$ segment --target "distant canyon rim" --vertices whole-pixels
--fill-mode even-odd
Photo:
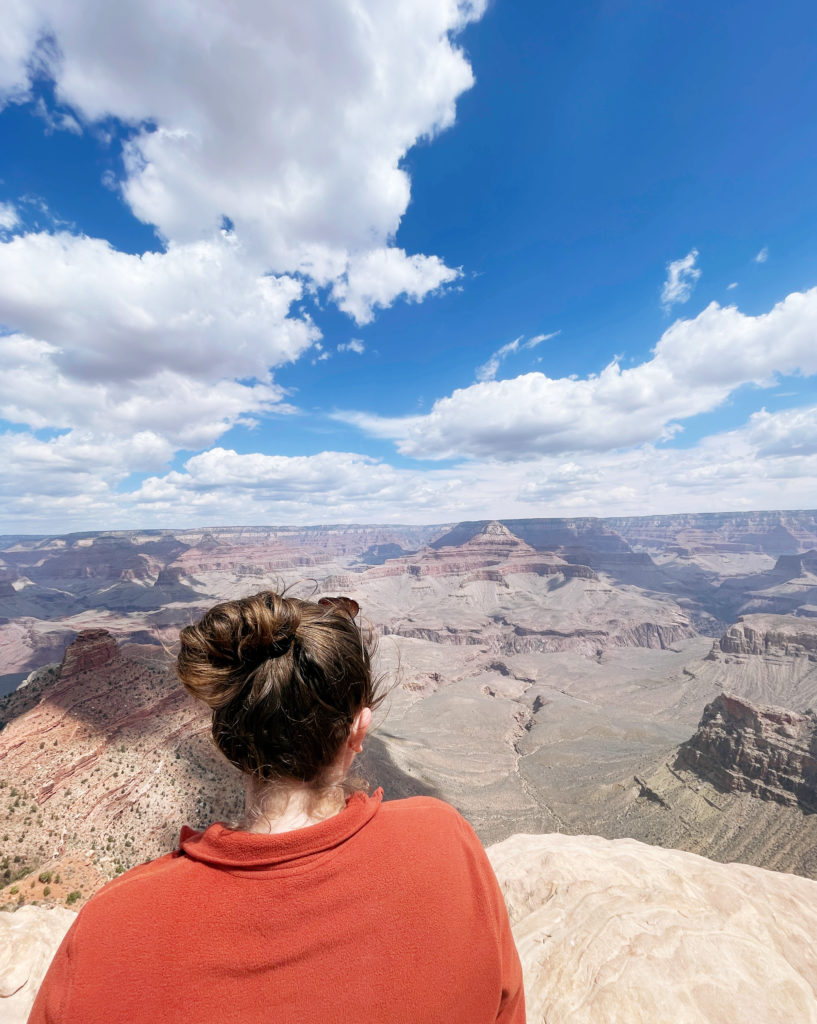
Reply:
[[[590,834],[641,841],[817,878],[817,511],[794,511],[617,518],[497,520],[426,526],[330,526],[127,531],[0,539],[0,862],[0,904],[55,903],[77,907],[105,881],[134,864],[174,847],[180,826],[234,818],[241,806],[240,778],[211,747],[207,716],[175,681],[170,654],[179,630],[217,601],[281,586],[305,598],[344,593],[360,602],[363,621],[378,638],[378,666],[391,684],[390,696],[361,761],[361,771],[390,798],[425,792],[450,800],[471,821],[486,845],[518,833]]]

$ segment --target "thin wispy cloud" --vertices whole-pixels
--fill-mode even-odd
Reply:
[[[537,335],[525,341],[524,336],[520,336],[496,350],[485,363],[478,367],[474,374],[479,382],[494,380],[502,361],[510,355],[519,351],[534,348],[543,342],[551,339],[559,335],[560,331]]]
[[[0,230],[10,231],[18,225],[19,219],[16,209],[12,203],[0,202]]]
[[[365,352],[365,344],[359,339],[352,339],[347,343],[339,343],[337,346],[337,352],[344,352],[348,351],[361,355]]]
[[[754,262],[761,264],[767,262],[768,258],[768,247],[764,246],[756,255],[754,258]]]
[[[728,285],[727,286],[727,290],[732,290],[738,287],[738,282],[732,282]]]
[[[667,277],[662,288],[661,301],[665,311],[669,311],[673,305],[687,302],[697,281],[701,275],[701,269],[695,265],[699,255],[698,249],[694,248],[684,257],[667,263]]]

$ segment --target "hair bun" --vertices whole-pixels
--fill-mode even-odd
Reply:
[[[310,783],[322,780],[347,738],[356,714],[363,708],[375,708],[382,698],[372,677],[370,649],[353,618],[359,607],[350,598],[330,597],[311,603],[269,591],[220,604],[208,611],[197,624],[183,629],[177,667],[183,686],[212,709],[212,734],[217,746],[232,764],[259,780],[294,779]]]
[[[188,691],[215,708],[227,704],[239,694],[253,672],[268,660],[282,657],[290,652],[300,623],[300,611],[296,603],[271,591],[267,591],[239,601],[225,602],[209,610],[197,625],[187,627],[180,632],[181,648],[177,663],[179,676]]]

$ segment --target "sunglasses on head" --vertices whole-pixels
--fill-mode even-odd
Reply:
[[[321,606],[345,613],[353,620],[358,614],[360,609],[359,604],[353,599],[343,596],[335,597],[323,597],[319,599],[317,603]]]

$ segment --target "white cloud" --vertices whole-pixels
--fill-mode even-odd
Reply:
[[[637,515],[682,512],[811,507],[817,483],[817,454],[812,451],[817,405],[754,417],[742,428],[709,437],[688,448],[657,448],[649,444],[622,451],[587,453],[568,459],[558,455],[533,456],[525,462],[478,461],[429,471],[399,469],[361,454],[329,451],[307,456],[285,457],[217,448],[190,458],[180,469],[147,478],[134,493],[121,493],[102,481],[123,474],[125,464],[151,462],[152,437],[134,438],[132,451],[116,438],[111,448],[84,444],[81,437],[44,443],[29,436],[0,436],[0,459],[15,466],[14,475],[0,478],[5,528],[64,532],[76,523],[84,528],[138,525],[186,526],[214,522],[255,523],[390,522],[444,523],[460,519],[576,515]]]
[[[11,231],[19,224],[19,215],[14,205],[6,202],[0,202],[0,231]]]
[[[453,124],[457,97],[474,83],[469,63],[454,41],[458,32],[485,10],[485,0],[315,0],[305,5],[280,0],[207,0],[172,7],[154,0],[8,0],[0,41],[0,104],[31,98],[30,74],[51,74],[55,84],[55,103],[38,98],[33,110],[52,130],[107,132],[108,117],[130,127],[123,153],[125,177],[117,182],[107,171],[105,185],[119,190],[138,218],[156,227],[165,251],[135,255],[117,251],[108,241],[70,233],[37,197],[25,197],[29,233],[0,241],[0,318],[4,372],[0,379],[0,415],[26,429],[9,435],[10,455],[28,465],[71,466],[85,480],[77,452],[113,480],[126,476],[129,458],[142,469],[161,470],[175,451],[212,445],[229,427],[290,409],[270,373],[315,346],[320,333],[307,314],[292,309],[321,287],[360,324],[401,296],[417,302],[460,276],[435,255],[409,254],[392,243],[410,198],[410,181],[402,165],[407,149]],[[0,206],[0,232],[20,226],[15,208]],[[64,433],[46,440],[29,433],[50,428]],[[362,342],[351,341],[346,350],[362,353]],[[317,347],[315,363],[331,355]],[[137,450],[133,438],[151,439]]]
[[[354,453],[327,451],[307,456],[285,457],[257,453],[239,454],[232,450],[217,448],[188,459],[181,470],[146,479],[128,500],[138,507],[141,515],[152,514],[166,521],[174,519],[182,509],[188,517],[192,514],[238,521],[312,522],[317,521],[404,521],[407,513],[427,522],[440,515],[446,505],[455,507],[459,482],[452,473],[431,479],[420,473],[397,469],[378,460]]]
[[[685,257],[667,263],[667,277],[662,288],[661,299],[662,305],[667,311],[675,304],[684,303],[689,300],[693,287],[701,275],[701,270],[695,265],[699,255],[698,250],[694,247]]]
[[[84,445],[110,446],[112,437],[125,441],[142,432],[160,437],[163,444],[152,446],[158,460],[148,468],[159,469],[177,448],[193,449],[212,444],[223,432],[253,416],[289,411],[282,389],[272,382],[269,369],[295,359],[315,342],[318,334],[310,320],[288,318],[289,305],[301,295],[301,285],[292,279],[248,274],[234,238],[169,247],[168,252],[138,256],[116,252],[105,241],[64,234],[24,234],[0,245],[0,321],[23,330],[1,337],[0,417],[36,429],[53,428],[69,431],[67,445],[82,435]]]
[[[342,352],[349,351],[361,355],[365,352],[365,344],[359,339],[352,339],[347,343],[339,343],[337,346],[337,351]]]
[[[45,122],[47,135],[57,131],[67,131],[73,134],[82,134],[82,127],[74,115],[68,111],[49,109],[45,103],[44,99],[39,97],[35,106],[36,114]]]
[[[817,455],[817,406],[813,406],[770,413],[763,409],[751,415],[746,430],[746,435],[760,456]]]
[[[754,258],[754,261],[761,264],[766,262],[768,259],[768,247],[764,246],[756,255]]]
[[[452,125],[457,97],[474,83],[470,65],[452,39],[467,23],[482,16],[486,0],[316,0],[304,5],[280,0],[237,0],[229,5],[213,0],[175,6],[172,19],[161,0],[14,0],[0,59],[0,88],[27,88],[26,60],[40,32],[46,25],[58,44],[40,55],[55,80],[60,113],[51,115],[61,127],[72,127],[69,118],[91,124],[113,115],[135,128],[123,151],[126,174],[121,191],[136,215],[176,244],[209,239],[228,216],[247,251],[276,273],[303,272],[325,285],[341,277],[336,294],[343,307],[362,323],[401,293],[415,299],[457,276],[436,257],[385,255],[410,200],[410,183],[401,161],[410,147]],[[371,280],[380,268],[384,280]]]
[[[531,349],[536,347],[543,342],[558,336],[561,332],[557,331],[546,334],[539,334],[525,341],[522,335],[502,346],[490,356],[486,362],[477,368],[475,374],[478,381],[485,381],[494,379],[501,363],[507,356],[520,350]]]
[[[51,358],[67,376],[85,380],[140,379],[166,368],[202,380],[267,376],[269,368],[296,359],[320,335],[309,320],[288,318],[289,306],[302,296],[302,284],[289,277],[273,277],[251,267],[236,240],[226,235],[211,241],[170,246],[166,252],[132,255],[116,251],[103,240],[61,233],[55,235],[42,233],[18,236],[0,245],[0,322],[53,346]]]
[[[23,98],[27,90],[27,66],[31,51],[37,39],[38,27],[41,22],[41,14],[36,5],[29,0],[4,0],[3,9],[3,27],[0,33],[0,107],[8,100],[12,101]]]
[[[727,285],[727,290],[732,290],[738,287],[738,282],[731,282],[731,283]]]
[[[352,316],[358,324],[367,324],[374,318],[374,309],[388,307],[401,294],[412,301],[421,301],[424,296],[457,279],[461,274],[460,270],[447,267],[437,256],[408,255],[401,249],[392,247],[375,249],[352,257],[333,286],[332,294],[340,309]]]
[[[817,374],[817,288],[792,294],[766,314],[751,317],[713,302],[694,319],[677,321],[666,330],[647,362],[623,370],[615,360],[599,373],[586,378],[550,378],[541,373],[529,373],[506,381],[485,380],[436,401],[428,414],[403,417],[380,417],[358,412],[339,412],[337,417],[373,435],[394,440],[402,455],[425,459],[466,458],[527,459],[536,454],[610,450],[666,439],[681,429],[678,421],[716,408],[740,385],[770,386],[779,374]]]

